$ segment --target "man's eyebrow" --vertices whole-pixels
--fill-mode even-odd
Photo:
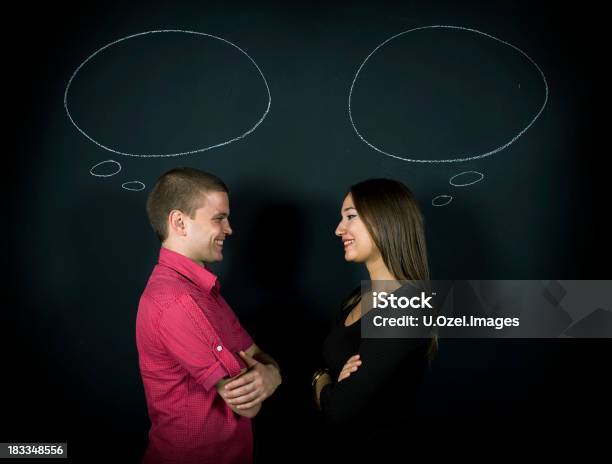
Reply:
[[[212,217],[218,218],[222,218],[229,217],[229,213],[225,212],[218,212]]]

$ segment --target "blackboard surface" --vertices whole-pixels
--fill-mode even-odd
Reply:
[[[609,279],[607,164],[603,62],[607,53],[600,15],[592,7],[485,1],[408,3],[351,2],[346,4],[161,2],[44,6],[34,12],[22,5],[7,12],[5,114],[7,148],[4,154],[8,234],[4,305],[2,424],[0,441],[68,441],[75,463],[115,453],[103,443],[113,443],[127,461],[137,461],[145,447],[148,424],[133,332],[138,299],[156,259],[159,245],[147,222],[144,205],[147,192],[161,172],[183,164],[219,174],[229,186],[234,234],[227,244],[224,261],[215,266],[227,298],[259,344],[285,365],[285,384],[256,421],[257,462],[273,462],[297,452],[310,460],[319,455],[322,437],[307,387],[330,319],[342,297],[365,276],[362,268],[345,263],[334,232],[342,199],[350,184],[372,177],[391,177],[406,183],[416,194],[425,215],[433,276],[440,279]],[[598,432],[591,419],[609,407],[609,383],[604,376],[611,352],[610,340],[562,340],[444,340],[417,413],[444,440],[467,440],[485,436],[503,441],[522,428],[566,433],[559,420],[587,435]],[[515,445],[527,446],[529,431]],[[547,445],[553,454],[561,442]]]

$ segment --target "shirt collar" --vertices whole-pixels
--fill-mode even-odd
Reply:
[[[159,264],[166,266],[174,270],[204,289],[209,293],[216,289],[218,292],[220,285],[217,276],[204,266],[200,265],[183,255],[174,251],[161,247],[159,255]]]

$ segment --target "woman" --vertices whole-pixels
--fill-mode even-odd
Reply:
[[[357,457],[364,458],[364,449],[349,440],[354,439],[365,445],[374,456],[383,450],[391,452],[387,438],[400,437],[414,419],[413,400],[430,360],[437,348],[436,338],[361,338],[361,286],[348,296],[337,315],[335,323],[324,343],[323,354],[327,367],[316,372],[312,383],[317,404],[327,422],[335,426],[333,441],[338,444],[338,453],[345,456],[352,449]],[[342,205],[340,222],[335,233],[342,240],[346,261],[365,264],[371,281],[429,281],[429,273],[422,216],[414,197],[408,188],[399,182],[386,179],[371,179],[352,186]],[[368,440],[384,440],[387,445],[372,449]],[[342,430],[341,436],[335,435]]]

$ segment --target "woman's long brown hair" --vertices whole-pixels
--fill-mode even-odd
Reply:
[[[354,204],[374,243],[380,252],[384,263],[397,280],[405,280],[426,282],[430,280],[430,274],[428,262],[423,217],[414,195],[403,183],[389,179],[370,179],[349,187]],[[361,297],[360,289],[356,289],[348,296],[343,305],[344,308],[357,304]],[[438,345],[437,337],[433,336],[427,356],[431,360],[437,351]]]

